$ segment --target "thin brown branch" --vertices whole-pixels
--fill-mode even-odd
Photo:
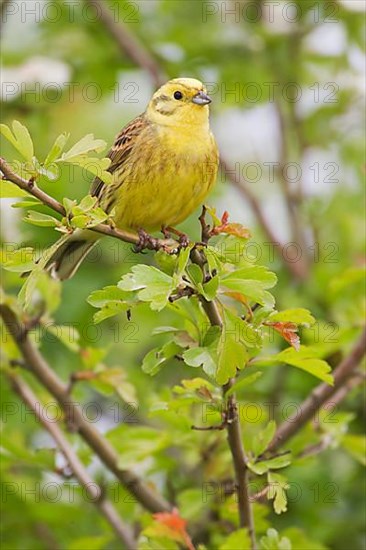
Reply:
[[[334,409],[339,403],[343,401],[352,390],[356,387],[364,383],[365,381],[365,375],[357,372],[355,376],[353,372],[351,374],[352,377],[347,380],[331,397],[329,400],[324,403],[324,407],[328,410],[331,406]]]
[[[0,171],[4,174],[3,179],[12,182],[20,188],[36,198],[43,204],[63,216],[66,216],[66,212],[62,204],[39,188],[34,180],[26,180],[14,172],[8,163],[4,159],[0,157]],[[140,245],[140,238],[138,234],[124,230],[118,229],[107,224],[99,224],[93,227],[87,229],[104,235],[113,237],[136,246]],[[162,248],[166,249],[172,246],[172,240],[160,239],[155,239],[151,240],[146,240],[144,247],[155,250]]]
[[[333,411],[338,404],[356,387],[364,383],[365,379],[364,375],[360,374],[358,374],[349,379],[332,395],[330,399],[323,404],[325,410],[329,412]],[[323,433],[319,442],[305,447],[297,456],[297,458],[303,458],[309,456],[313,456],[318,454],[329,448],[333,442],[333,437],[328,433]],[[318,425],[318,422],[314,423]]]
[[[249,472],[243,444],[235,394],[233,393],[227,399],[227,410],[223,425],[227,429],[228,441],[233,461],[237,485],[238,498],[239,518],[240,526],[247,528],[250,536],[252,550],[256,550],[257,546],[255,536],[254,520],[249,492]],[[223,323],[218,306],[217,301],[209,301],[200,295],[200,302],[212,326],[216,326],[223,327]],[[204,271],[205,258],[196,248],[191,251],[191,261],[200,266]],[[225,394],[231,388],[236,379],[230,379],[228,383],[223,387],[223,396],[226,400]],[[204,217],[204,211],[201,216],[201,226],[204,227],[203,219]],[[221,427],[215,429],[221,429]]]
[[[113,505],[103,494],[103,490],[93,479],[89,474],[60,428],[56,423],[49,421],[46,415],[42,414],[42,408],[37,398],[34,394],[31,389],[21,377],[13,374],[9,376],[11,383],[13,389],[33,412],[35,416],[43,426],[50,434],[67,461],[69,467],[75,477],[84,488],[91,501],[106,519],[113,529],[117,536],[124,544],[128,550],[132,550],[138,547],[129,527],[121,520],[117,511]]]
[[[318,385],[302,403],[299,407],[301,414],[297,412],[279,426],[273,439],[267,448],[267,452],[274,453],[301,429],[314,415],[319,409],[335,395],[337,391],[341,389],[354,374],[355,370],[364,356],[366,349],[366,327],[349,354],[339,365],[334,372],[334,385],[330,386],[324,383]]]
[[[123,21],[116,21],[107,3],[103,0],[85,0],[87,5],[94,6],[100,19],[108,33],[112,36],[122,53],[132,60],[135,64],[148,72],[156,86],[161,86],[167,79],[161,67],[149,51]]]
[[[231,394],[228,398],[227,403],[228,414],[227,415],[227,426],[228,440],[233,460],[237,484],[239,512],[239,522],[241,527],[247,527],[251,541],[251,546],[252,550],[257,549],[255,534],[253,511],[249,491],[249,470],[247,466],[247,460],[243,443],[236,399],[235,395]],[[224,395],[231,388],[235,381],[232,378],[223,389]]]
[[[107,467],[136,499],[143,507],[152,512],[171,511],[171,505],[147,484],[131,471],[122,468],[120,458],[108,441],[89,423],[85,419],[78,405],[70,399],[67,385],[62,382],[48,364],[22,328],[20,321],[14,313],[7,305],[3,304],[0,308],[0,314],[4,321],[6,326],[16,343],[32,373],[37,379],[55,398],[63,410],[69,426],[80,435]]]

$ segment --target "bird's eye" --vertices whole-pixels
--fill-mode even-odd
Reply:
[[[174,92],[174,98],[177,100],[181,100],[183,98],[183,94],[179,91],[175,91],[177,92]]]

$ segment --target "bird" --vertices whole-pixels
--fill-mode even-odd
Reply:
[[[113,224],[116,228],[137,231],[149,231],[164,230],[177,226],[200,206],[216,181],[219,162],[218,148],[209,124],[209,105],[212,101],[203,83],[197,79],[185,77],[169,80],[154,93],[144,113],[127,124],[117,135],[108,155],[111,161],[108,169],[112,176],[112,183],[106,184],[97,176],[91,184],[90,195],[97,198],[97,204],[107,213],[112,213]],[[61,280],[66,280],[73,276],[84,259],[100,238],[98,234],[86,229],[77,229],[56,249],[46,266],[52,277]]]

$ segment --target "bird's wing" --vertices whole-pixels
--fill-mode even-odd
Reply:
[[[115,141],[107,156],[107,157],[111,159],[111,164],[108,169],[111,174],[122,165],[128,158],[135,145],[136,138],[146,126],[146,117],[142,114],[133,120],[122,129],[116,137]],[[91,184],[90,195],[100,197],[105,184],[100,178],[96,177]]]

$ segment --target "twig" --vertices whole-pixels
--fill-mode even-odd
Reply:
[[[100,19],[105,28],[117,43],[121,51],[137,65],[148,72],[156,86],[162,85],[167,79],[159,64],[136,36],[129,29],[125,23],[120,20],[116,22],[106,2],[99,0],[85,0],[87,4],[96,8]]]
[[[249,473],[242,439],[235,394],[231,394],[228,398],[227,403],[227,414],[226,425],[228,436],[228,441],[233,460],[238,489],[238,501],[240,526],[247,528],[251,539],[252,550],[256,550],[256,545],[254,525],[254,521],[248,488],[248,477]],[[202,296],[200,296],[201,303],[209,319],[212,326],[218,326],[222,328],[223,324],[216,302],[212,301],[208,301]],[[203,263],[202,256],[197,249],[193,249],[191,253],[191,258],[193,262],[203,267]],[[230,379],[228,383],[223,388],[223,394],[224,398],[227,391],[231,388],[236,379]]]
[[[96,484],[94,480],[90,476],[60,428],[57,424],[48,420],[46,415],[43,415],[39,406],[39,402],[31,389],[21,377],[13,374],[9,376],[12,386],[14,390],[28,406],[33,412],[36,417],[52,437],[67,461],[70,469],[75,477],[83,487],[93,503],[100,511],[115,532],[118,537],[124,544],[128,550],[132,550],[137,548],[137,544],[129,528],[121,519],[112,502],[105,498],[102,488]]]
[[[256,550],[256,544],[254,522],[248,487],[249,482],[248,478],[249,474],[242,438],[235,394],[233,393],[227,398],[227,409],[224,421],[227,429],[229,447],[231,452],[235,471],[238,493],[239,522],[241,527],[247,527],[250,537],[252,550]],[[216,301],[208,301],[202,295],[199,298],[203,308],[212,326],[223,327],[223,322]],[[194,248],[191,252],[191,261],[200,266],[204,271],[205,259],[201,252]],[[231,388],[236,379],[230,379],[228,383],[223,387],[223,394],[224,400],[227,391]],[[205,212],[202,212],[201,219],[202,232],[205,226],[204,217]]]
[[[231,394],[228,398],[227,404],[228,410],[227,428],[228,436],[228,440],[233,460],[238,488],[238,498],[240,526],[248,529],[249,534],[251,541],[251,546],[252,550],[257,548],[255,535],[254,520],[249,489],[249,471],[242,438],[235,394]],[[231,388],[236,379],[231,379],[223,389],[224,395]]]
[[[39,188],[33,180],[26,180],[14,172],[6,161],[0,157],[0,170],[4,175],[3,179],[10,181],[20,188],[36,198],[46,206],[65,217],[66,212],[62,204]],[[137,247],[140,243],[140,238],[138,234],[115,228],[107,224],[99,224],[93,227],[87,229],[88,230],[116,238],[125,242],[133,244]],[[161,248],[165,248],[171,244],[171,240],[159,239],[152,241],[146,240],[145,247],[155,251]]]
[[[266,451],[271,453],[275,452],[301,429],[328,400],[346,383],[348,379],[354,375],[355,368],[357,367],[364,355],[366,350],[366,328],[365,328],[350,353],[339,365],[334,372],[334,386],[323,383],[317,386],[303,402],[300,406],[301,414],[296,413],[279,426],[275,434]]]
[[[121,468],[119,457],[112,446],[93,426],[85,420],[78,405],[70,399],[67,385],[63,383],[50,367],[24,331],[21,330],[21,323],[14,313],[7,305],[3,304],[0,308],[0,313],[9,331],[16,343],[32,373],[38,380],[56,399],[63,410],[68,421],[92,449],[100,459],[135,498],[148,510],[152,512],[171,511],[171,506],[163,497],[153,490],[131,471]]]

